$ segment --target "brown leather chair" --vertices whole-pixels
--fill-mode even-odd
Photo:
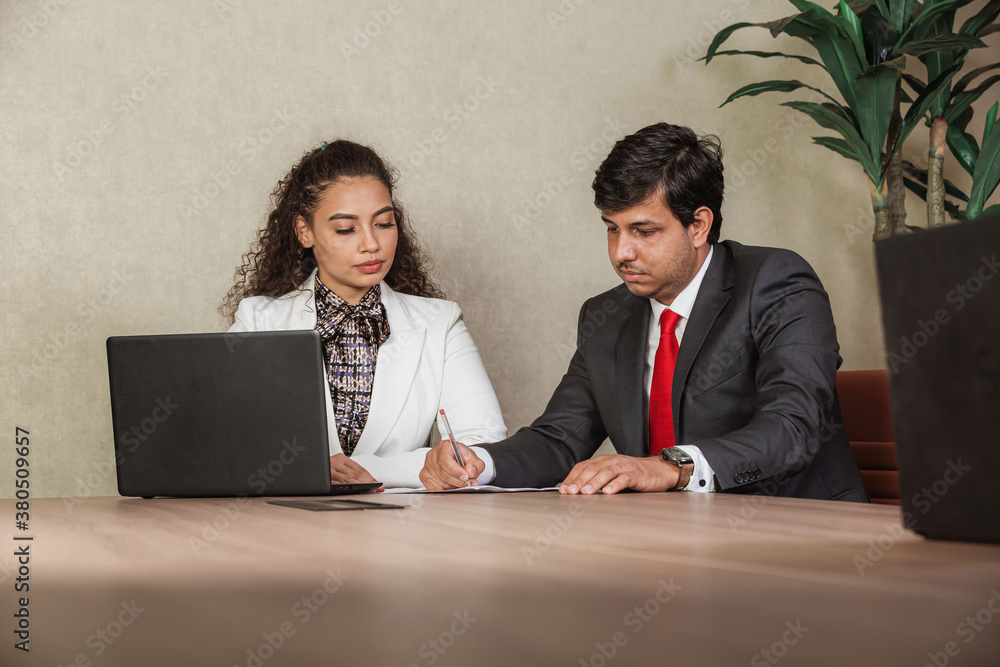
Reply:
[[[846,429],[853,453],[860,469],[864,485],[873,503],[900,505],[900,494],[896,448],[893,428],[887,370],[882,370],[838,371],[836,383]]]

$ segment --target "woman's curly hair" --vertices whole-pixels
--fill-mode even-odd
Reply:
[[[344,178],[372,177],[384,184],[392,197],[396,176],[396,171],[369,147],[345,140],[336,140],[308,152],[277,185],[271,195],[273,209],[235,274],[235,282],[218,310],[229,322],[233,322],[240,300],[253,296],[277,297],[297,289],[316,267],[317,263],[312,249],[303,248],[296,237],[295,222],[298,215],[311,222],[325,188]],[[402,207],[393,199],[398,236],[394,260],[384,280],[394,290],[418,296],[439,298],[443,295],[430,280],[424,268],[424,258],[409,227]]]

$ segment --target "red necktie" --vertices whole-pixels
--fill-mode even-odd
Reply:
[[[660,315],[660,338],[656,354],[649,400],[649,432],[650,456],[657,455],[663,450],[675,445],[674,421],[672,411],[672,385],[677,355],[679,347],[675,333],[675,329],[682,316],[666,308]]]

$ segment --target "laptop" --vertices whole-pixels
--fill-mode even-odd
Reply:
[[[241,333],[121,336],[106,339],[118,490],[122,496],[226,497],[343,495],[375,489],[381,484],[331,484],[326,412],[327,399],[319,333],[310,330]]]
[[[995,474],[1000,467],[1000,247],[1000,216],[885,239],[875,245],[899,469],[904,525],[929,538],[1000,543],[1000,485]]]

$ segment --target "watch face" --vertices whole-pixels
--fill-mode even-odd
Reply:
[[[664,453],[667,457],[681,465],[691,463],[693,463],[693,458],[685,451],[679,447],[675,446],[664,450]]]

